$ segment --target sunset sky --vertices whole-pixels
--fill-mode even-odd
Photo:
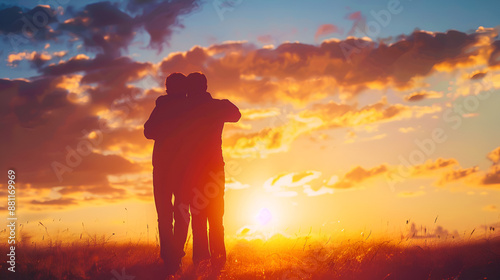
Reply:
[[[10,167],[16,171],[18,216],[23,232],[36,241],[47,235],[52,239],[69,240],[96,233],[122,240],[154,239],[156,219],[152,190],[152,142],[143,136],[143,126],[163,89],[164,79],[169,73],[203,71],[208,79],[208,90],[216,98],[229,99],[241,109],[241,121],[224,126],[223,148],[226,165],[226,236],[268,237],[275,233],[290,235],[308,233],[359,235],[363,232],[395,236],[409,233],[411,223],[430,228],[430,232],[460,236],[475,229],[500,225],[500,54],[498,1],[417,1],[406,0],[306,1],[252,1],[248,0],[182,1],[19,1],[0,2],[0,127],[1,135],[0,166],[5,174]],[[0,189],[0,215],[6,217],[6,175]]]

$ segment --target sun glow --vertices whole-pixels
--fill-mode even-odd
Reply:
[[[268,223],[272,221],[273,217],[272,213],[271,212],[268,208],[261,208],[255,218],[258,223],[259,224],[263,226],[267,225]]]

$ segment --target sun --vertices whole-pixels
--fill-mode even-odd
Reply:
[[[268,208],[261,208],[255,217],[258,223],[259,224],[263,226],[267,225],[268,223],[272,221],[273,217],[272,213],[271,212]]]

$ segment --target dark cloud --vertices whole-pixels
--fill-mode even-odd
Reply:
[[[92,59],[82,56],[76,56],[64,62],[58,64],[50,65],[40,69],[40,72],[44,75],[66,75],[80,72],[84,72],[85,75],[82,81],[84,83],[97,83],[103,86],[110,86],[123,85],[128,82],[138,79],[141,72],[149,70],[151,63],[147,62],[143,63],[135,61],[127,57],[112,58],[105,55],[98,55]]]
[[[422,100],[430,98],[438,98],[442,97],[442,93],[431,91],[418,91],[420,92],[415,92],[411,93],[406,96],[405,95],[405,100],[408,101],[413,102]]]
[[[199,1],[195,0],[182,1],[178,0],[170,1],[139,1],[131,0],[126,5],[116,2],[103,1],[89,4],[78,10],[71,6],[66,9],[66,13],[72,17],[61,22],[58,20],[56,12],[51,7],[40,5],[30,10],[14,6],[0,9],[0,35],[6,40],[10,41],[14,47],[32,40],[41,41],[59,38],[64,35],[81,40],[87,49],[103,53],[110,56],[116,57],[120,55],[122,50],[126,50],[138,32],[144,30],[150,35],[149,47],[161,51],[163,46],[167,45],[174,31],[183,27],[180,17],[199,9]]]
[[[141,0],[131,0],[126,8],[130,11],[140,11],[140,13],[135,19],[136,26],[144,28],[150,36],[150,47],[160,50],[167,43],[176,28],[181,28],[185,27],[181,23],[180,17],[200,9],[200,1],[194,0],[186,0],[160,1],[149,0],[145,1]]]
[[[160,51],[164,45],[168,45],[168,41],[176,28],[182,28],[183,26],[179,17],[189,13],[198,8],[198,1],[193,0],[183,1],[137,1],[133,0],[128,2],[125,10],[122,10],[118,3],[104,2],[100,2],[87,5],[72,18],[59,25],[58,29],[67,31],[83,40],[84,46],[91,49],[95,47],[109,55],[119,55],[119,51],[127,48],[135,36],[136,32],[143,28],[149,34],[150,38],[149,46]]]
[[[134,21],[132,17],[126,13],[120,10],[118,3],[104,2],[97,2],[85,6],[82,11],[77,12],[74,17],[65,21],[58,26],[58,30],[63,31],[68,31],[70,35],[75,36],[83,41],[85,47],[91,50],[94,49],[101,50],[108,55],[118,55],[121,49],[126,49],[134,37]]]
[[[13,119],[7,117],[11,114],[16,116],[18,122],[14,122],[24,127],[32,127],[40,125],[44,123],[48,120],[50,111],[69,105],[66,96],[67,90],[58,86],[58,84],[61,78],[51,77],[41,77],[31,81],[27,81],[23,79],[16,80],[0,79],[0,89],[1,93],[0,98],[3,107],[2,114],[4,118],[0,121],[4,128],[8,127]]]
[[[496,40],[496,41],[492,43],[493,48],[493,52],[492,52],[490,57],[488,61],[488,65],[491,66],[495,66],[499,64],[500,64],[500,40]]]
[[[144,172],[148,164],[132,162],[126,158],[137,151],[144,152],[149,143],[142,136],[142,131],[109,127],[108,122],[117,120],[121,122],[126,122],[131,119],[143,122],[154,105],[155,95],[142,95],[142,90],[129,84],[143,78],[151,65],[147,63],[139,63],[125,57],[107,58],[99,55],[92,59],[82,56],[74,57],[65,62],[40,68],[41,76],[19,80],[0,79],[0,96],[2,109],[1,130],[4,136],[0,141],[1,146],[11,148],[2,150],[0,166],[7,168],[14,168],[20,173],[19,182],[37,189],[50,189],[57,186],[63,187],[59,192],[64,195],[84,192],[109,199],[124,197],[127,188],[116,188],[109,180],[108,176]],[[69,97],[73,91],[84,91],[90,98],[85,102],[71,102]],[[119,155],[102,155],[98,151],[118,148],[123,152]],[[89,132],[99,132],[99,143],[89,145]],[[112,115],[111,119],[102,118],[97,112],[108,112]],[[130,144],[128,140],[136,142]]]
[[[472,78],[469,79],[474,80],[480,80],[486,76],[487,72],[480,72],[478,73],[477,73],[470,77]]]
[[[500,184],[500,165],[493,165],[488,171],[485,175],[481,180],[481,183],[484,185],[495,185]]]
[[[58,22],[56,11],[51,8],[51,7],[43,5],[39,5],[30,10],[16,6],[7,7],[0,10],[0,35],[4,35],[3,38],[13,44],[14,47],[24,41],[42,41],[56,38],[59,34],[53,30],[50,26],[53,23]]]

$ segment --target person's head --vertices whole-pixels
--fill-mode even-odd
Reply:
[[[177,96],[183,95],[185,96],[186,95],[187,87],[187,82],[186,84],[187,79],[185,75],[181,73],[176,72],[171,74],[166,78],[165,83],[166,91],[168,95]]]
[[[207,79],[205,75],[200,72],[192,72],[194,73],[190,73],[187,77],[188,91],[187,95],[202,93],[206,92],[207,88]]]

